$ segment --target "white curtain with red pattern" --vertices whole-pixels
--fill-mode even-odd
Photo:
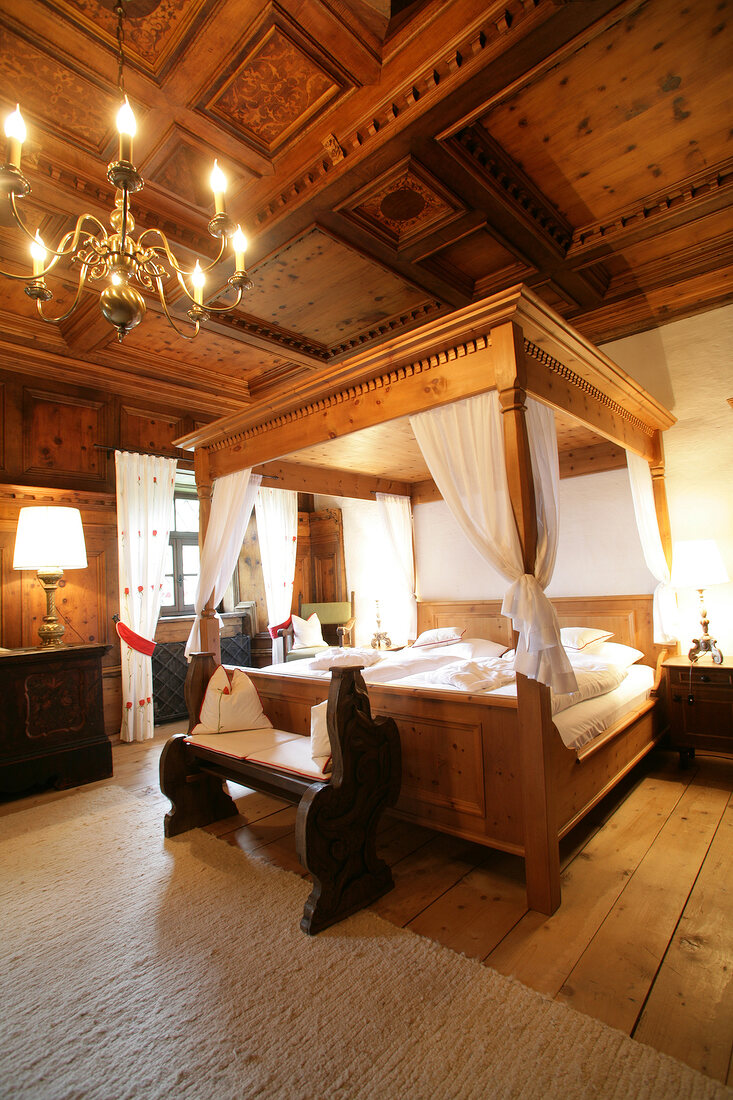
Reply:
[[[152,641],[160,611],[176,474],[176,460],[148,455],[115,451],[120,603],[120,621],[142,639]],[[121,641],[122,705],[121,740],[128,742],[145,740],[154,737],[152,671],[152,658],[125,641]]]

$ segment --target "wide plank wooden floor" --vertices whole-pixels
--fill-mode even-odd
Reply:
[[[563,904],[551,918],[526,910],[522,860],[388,817],[380,832],[380,853],[393,866],[396,888],[372,907],[383,918],[475,958],[541,992],[601,1020],[723,1082],[733,1085],[733,760],[699,755],[689,770],[680,771],[676,754],[657,750],[561,844]],[[303,874],[294,848],[295,808],[275,798],[230,784],[240,816],[208,827],[222,840],[289,870]],[[158,788],[158,760],[165,738],[183,726],[159,727],[154,742],[114,746],[114,777],[106,781],[160,804],[161,817],[169,805]],[[44,793],[0,805],[0,817],[53,798],[74,797],[70,791]]]

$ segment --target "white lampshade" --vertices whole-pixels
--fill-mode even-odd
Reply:
[[[40,572],[54,573],[69,569],[87,568],[86,552],[80,511],[76,508],[57,506],[29,506],[21,509],[18,520],[13,565],[14,569],[33,569]]]
[[[671,576],[671,584],[677,588],[688,588],[703,589],[712,585],[728,583],[729,578],[717,544],[712,540],[691,540],[674,543]]]

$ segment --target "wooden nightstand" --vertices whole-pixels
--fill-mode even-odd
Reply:
[[[691,761],[697,748],[716,753],[733,754],[733,659],[726,659],[719,665],[714,664],[707,658],[696,664],[691,664],[687,657],[679,656],[664,660],[667,707],[672,745],[679,751],[682,765]]]

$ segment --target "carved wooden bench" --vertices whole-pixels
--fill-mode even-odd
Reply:
[[[226,779],[299,803],[296,821],[296,849],[301,862],[313,878],[313,888],[306,902],[300,925],[303,931],[312,935],[378,899],[394,886],[390,867],[376,855],[376,829],[383,811],[398,799],[401,779],[400,740],[394,720],[385,718],[372,719],[367,692],[358,667],[332,669],[327,708],[327,722],[332,754],[331,778],[315,780],[263,764],[230,756],[209,748],[191,744],[182,733],[171,738],[165,745],[160,762],[160,786],[173,805],[165,819],[165,835],[169,837],[238,814],[236,805],[222,784]],[[212,654],[193,654],[184,688],[190,720],[189,732],[196,724],[206,686],[216,667]]]

